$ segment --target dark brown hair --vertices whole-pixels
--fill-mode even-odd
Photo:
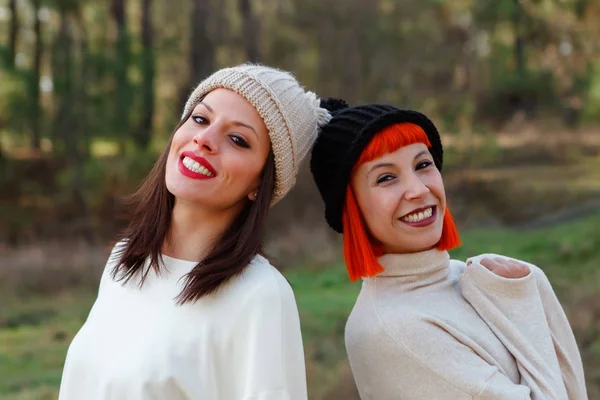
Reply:
[[[177,298],[179,304],[193,302],[216,291],[225,283],[242,272],[255,255],[262,253],[262,243],[275,182],[275,169],[274,156],[271,150],[262,172],[260,186],[256,200],[248,202],[240,213],[220,237],[209,251],[208,255],[187,274],[185,286]],[[173,135],[149,174],[140,187],[125,203],[131,207],[131,216],[129,224],[123,234],[124,244],[116,253],[119,258],[119,262],[112,272],[112,277],[119,281],[128,281],[137,274],[141,274],[140,287],[152,268],[157,273],[161,272],[161,250],[170,226],[175,197],[167,189],[165,182],[166,164],[172,141]],[[189,117],[191,112],[182,119],[174,130],[174,134]],[[150,262],[146,269],[144,267],[149,256]]]

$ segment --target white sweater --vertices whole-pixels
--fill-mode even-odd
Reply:
[[[298,313],[293,293],[286,279],[262,256],[256,256],[242,275],[229,282],[214,295],[203,298],[195,303],[178,306],[174,300],[183,287],[183,277],[196,263],[163,256],[165,272],[158,276],[151,271],[140,290],[137,279],[124,284],[114,281],[109,274],[117,261],[113,251],[102,276],[98,297],[85,323],[69,347],[60,389],[59,400],[303,400],[307,399],[304,357]]]
[[[581,357],[567,319],[546,277],[540,269],[530,264],[531,273],[522,279],[508,279],[497,276],[481,265],[480,261],[485,255],[472,258],[473,264],[467,268],[464,262],[450,260],[447,252],[431,250],[422,253],[399,255],[385,255],[379,259],[385,271],[373,279],[365,279],[360,293],[346,326],[346,345],[351,367],[362,399],[385,400],[397,399],[506,400],[587,400]]]

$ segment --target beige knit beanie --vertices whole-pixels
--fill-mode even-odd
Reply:
[[[331,117],[327,110],[320,107],[318,98],[313,92],[305,91],[291,73],[257,64],[244,64],[234,67],[221,69],[202,81],[194,90],[185,104],[182,118],[189,114],[203,97],[212,90],[222,88],[232,90],[246,99],[255,107],[268,129],[275,160],[276,177],[272,205],[281,200],[294,185],[300,164],[315,142],[319,128],[328,123]]]

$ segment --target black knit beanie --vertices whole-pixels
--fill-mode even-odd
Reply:
[[[399,123],[412,123],[422,128],[426,134],[431,144],[430,151],[436,166],[441,172],[443,161],[443,150],[439,134],[431,120],[421,113],[411,110],[402,110],[389,105],[377,104],[371,104],[349,107],[342,99],[329,99],[321,100],[321,107],[328,109],[333,116],[330,122],[323,127],[317,139],[312,151],[310,166],[314,179],[325,204],[325,216],[328,223],[336,232],[343,233],[342,215],[347,187],[349,183],[351,172],[362,151],[376,134],[388,126]]]

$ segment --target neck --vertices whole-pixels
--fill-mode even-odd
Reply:
[[[437,282],[445,280],[449,272],[449,255],[447,251],[441,251],[434,248],[423,252],[404,254],[388,254],[384,255],[378,259],[385,271],[378,275],[378,277],[385,278],[393,278],[395,283],[405,290],[409,290],[417,288],[431,285]]]
[[[176,198],[171,218],[169,230],[163,244],[162,253],[168,256],[179,259],[191,261],[200,261],[207,256],[211,248],[219,238],[222,233],[229,227],[237,215],[239,210],[235,209],[223,210],[214,210],[200,207],[196,204],[184,202]]]

